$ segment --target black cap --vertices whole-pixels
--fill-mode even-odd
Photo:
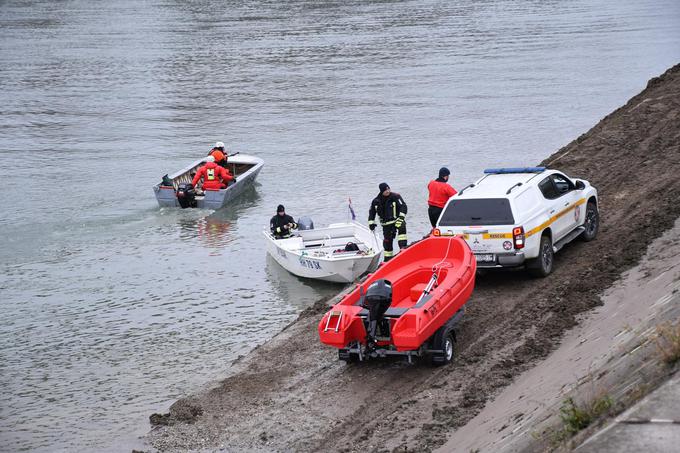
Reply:
[[[277,209],[277,213],[280,212],[285,212],[285,207],[281,204],[279,205],[278,205]]]
[[[439,171],[439,178],[443,178],[450,175],[450,172],[448,168],[444,167],[441,167]]]
[[[390,188],[388,184],[384,182],[382,183],[380,183],[379,186],[380,193],[381,193]]]

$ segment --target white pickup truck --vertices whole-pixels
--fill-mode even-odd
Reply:
[[[598,191],[585,180],[571,179],[561,172],[540,167],[486,169],[484,176],[449,199],[437,223],[434,235],[462,235],[476,256],[478,268],[495,268],[525,265],[531,274],[542,277],[547,276],[553,269],[553,255],[567,243],[578,237],[585,241],[591,241],[596,237],[599,225]]]

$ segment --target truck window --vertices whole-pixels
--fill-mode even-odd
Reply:
[[[555,185],[560,196],[574,189],[573,183],[564,176],[559,174],[553,174],[551,177]]]
[[[547,177],[541,181],[538,185],[539,188],[545,198],[551,200],[558,198],[560,195],[555,187],[551,178]]]
[[[451,200],[442,214],[439,224],[441,226],[470,226],[493,225],[514,225],[514,219],[510,205],[509,200],[504,198],[497,198],[495,199],[465,199]]]

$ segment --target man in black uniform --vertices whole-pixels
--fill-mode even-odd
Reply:
[[[376,228],[376,224],[375,220],[376,214],[380,217],[380,223],[383,228],[384,261],[388,261],[394,256],[393,247],[393,241],[396,236],[400,249],[407,247],[407,238],[405,221],[405,217],[407,213],[407,206],[401,196],[397,193],[391,192],[390,187],[385,183],[380,183],[379,188],[380,192],[376,198],[372,201],[368,221],[369,227],[372,231]]]
[[[277,214],[270,219],[270,229],[275,238],[279,239],[291,237],[292,233],[291,232],[292,229],[297,229],[298,225],[294,221],[293,217],[285,213],[285,209],[283,205],[278,205],[277,210]]]

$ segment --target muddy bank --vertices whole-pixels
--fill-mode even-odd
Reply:
[[[319,345],[315,326],[327,303],[319,303],[274,338],[234,365],[233,374],[212,388],[177,402],[164,424],[152,430],[147,439],[151,446],[165,452],[195,449],[315,451],[320,450],[360,451],[427,450],[443,445],[449,435],[472,419],[493,396],[557,346],[566,330],[576,325],[576,316],[601,304],[600,295],[625,271],[637,263],[653,240],[671,227],[680,214],[680,64],[649,83],[646,89],[589,131],[547,159],[546,164],[589,181],[599,189],[602,226],[597,241],[587,244],[578,242],[565,247],[556,257],[554,274],[546,279],[530,279],[521,271],[486,274],[478,278],[476,290],[469,302],[467,314],[458,332],[457,357],[453,364],[436,370],[424,364],[409,365],[403,362],[378,362],[348,366],[338,361],[336,351]],[[172,415],[177,412],[193,414],[190,423]]]
[[[611,413],[617,413],[639,399],[670,376],[674,369],[664,361],[656,342],[657,326],[680,319],[680,218],[673,227],[653,242],[640,263],[621,277],[602,297],[603,305],[580,316],[580,324],[565,335],[559,347],[546,358],[519,376],[463,427],[453,433],[440,451],[521,452],[539,452],[556,447],[567,447],[577,445],[599,426],[596,422],[565,443],[564,425],[560,417],[560,410],[566,399],[571,397],[581,408],[598,399],[607,398],[611,405]]]

